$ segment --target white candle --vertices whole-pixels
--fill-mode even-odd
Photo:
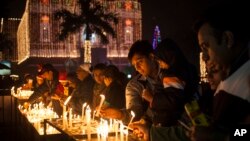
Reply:
[[[101,98],[99,106],[96,113],[96,116],[99,117],[100,111],[102,106],[105,99],[105,96],[104,95],[100,95]]]
[[[115,140],[117,141],[118,139],[118,129],[119,123],[116,119],[114,122],[115,136]]]
[[[94,116],[95,118],[96,109],[95,111],[94,109],[93,114],[92,120],[94,121]]]
[[[84,112],[85,110],[85,106],[86,108],[87,103],[85,102],[82,107],[82,119],[84,123],[85,116]]]
[[[65,101],[63,105],[63,120],[62,118],[63,122],[63,128],[66,129],[68,125],[67,124],[67,110],[66,112],[67,108],[68,107],[66,107],[72,96],[69,96]]]
[[[65,100],[64,105],[67,106],[67,105],[70,100],[72,96],[70,96]]]
[[[109,119],[110,123],[109,128],[111,132],[113,128],[113,126],[112,119]]]
[[[131,112],[131,116],[132,116],[128,125],[131,124],[135,116],[135,114],[132,110]]]
[[[123,134],[124,126],[123,124],[120,120],[120,141],[124,141],[124,132]]]
[[[124,129],[123,131],[125,135],[125,141],[128,141],[128,128]]]
[[[73,127],[72,126],[72,108],[70,108],[69,113],[69,128]]]
[[[86,117],[87,131],[87,140],[90,141],[91,139],[91,124],[90,126],[91,122],[91,110],[89,106],[87,106],[86,109]]]
[[[63,129],[66,129],[67,127],[67,117],[66,106],[63,106],[63,109],[65,109],[63,113],[63,118],[62,116],[63,124]]]

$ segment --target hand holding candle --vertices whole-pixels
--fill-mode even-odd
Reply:
[[[100,95],[101,98],[99,106],[97,110],[96,115],[98,117],[100,113],[101,108],[105,99],[105,96],[104,95]]]

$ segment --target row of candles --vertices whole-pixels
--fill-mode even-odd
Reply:
[[[91,123],[95,123],[94,118],[95,116],[99,118],[101,108],[103,104],[105,99],[105,95],[100,95],[101,98],[100,103],[97,109],[97,111],[93,111],[93,118],[91,118],[91,111],[90,106],[87,105],[87,103],[84,103],[82,107],[82,116],[77,116],[72,114],[72,108],[67,109],[67,105],[71,98],[71,96],[68,96],[63,105],[62,126],[63,129],[70,130],[73,126],[72,124],[73,120],[82,120],[83,125],[81,126],[86,126],[82,132],[83,134],[87,134],[87,140],[91,140]],[[48,119],[59,118],[57,114],[54,112],[52,108],[46,108],[42,102],[38,103],[40,104],[35,104],[31,107],[30,105],[28,109],[23,108],[23,106],[19,105],[18,107],[20,111],[26,115],[29,121],[29,122],[33,123],[38,132],[43,132],[43,130],[41,127],[41,122],[45,121],[44,120],[44,119]],[[107,140],[108,134],[110,132],[115,132],[115,137],[117,141],[118,137],[118,131],[119,133],[120,139],[121,141],[126,140],[128,140],[128,129],[126,128],[125,127],[121,121],[110,119],[109,122],[109,126],[107,120],[101,119],[96,129],[97,137],[98,141],[103,141]],[[131,123],[132,122],[135,115],[133,111],[131,111],[131,116],[132,116],[129,123]],[[53,129],[49,128],[48,127],[46,133],[50,134],[50,130],[54,130],[54,127]]]
[[[47,109],[41,101],[39,104],[34,104],[33,106],[29,106],[28,110],[27,108],[26,110],[23,106],[19,105],[18,108],[27,118],[30,123],[32,123],[38,132],[40,134],[44,134],[43,131],[44,131],[42,127],[41,129],[41,124],[44,120],[45,119],[49,119],[58,118],[58,116],[53,110],[53,108],[48,107]],[[48,126],[46,130],[46,133],[49,134],[59,133],[56,129],[51,126]]]
[[[98,126],[96,130],[97,136],[98,141],[106,141],[108,136],[108,133],[111,132],[115,132],[115,137],[117,141],[118,137],[118,133],[119,131],[120,139],[122,141],[124,140],[124,137],[126,141],[128,140],[128,129],[126,126],[125,127],[121,121],[110,119],[109,122],[109,126],[107,120],[101,119]],[[103,104],[105,100],[105,96],[104,95],[100,95],[101,98],[100,103],[97,109],[97,111],[93,111],[93,118],[91,118],[91,111],[90,106],[87,105],[87,103],[84,103],[82,107],[82,123],[85,123],[86,127],[84,132],[83,130],[83,133],[87,134],[87,140],[91,140],[91,122],[94,122],[94,118],[95,116],[99,117],[100,111]],[[71,128],[72,126],[72,108],[69,109],[67,113],[67,105],[71,98],[71,96],[69,96],[65,101],[63,107],[63,118],[62,116],[63,122],[63,129]],[[129,124],[132,122],[135,116],[134,112],[132,110],[131,113],[131,118]]]

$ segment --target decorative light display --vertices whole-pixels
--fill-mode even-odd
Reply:
[[[39,0],[35,1],[27,0],[26,3],[26,7],[17,31],[17,46],[18,58],[17,60],[19,64],[21,63],[30,57],[42,57],[49,58],[54,57],[75,58],[80,56],[77,46],[77,37],[80,35],[75,34],[70,36],[64,41],[59,41],[57,35],[60,27],[58,22],[54,21],[53,15],[55,11],[65,6],[69,10],[73,11],[75,9],[75,5],[53,1],[53,6],[47,6],[51,4],[49,0]]]
[[[161,39],[160,30],[158,26],[156,26],[154,30],[153,40],[152,45],[153,45],[153,49],[155,49],[161,41]]]
[[[119,57],[123,58],[127,57],[128,51],[132,44],[133,43],[137,40],[141,39],[142,35],[141,24],[142,15],[141,17],[141,7],[140,2],[137,1],[139,0],[125,0],[127,1],[121,0],[116,0],[112,1],[107,1],[103,3],[104,7],[109,11],[112,12],[117,13],[118,17],[118,24],[113,26],[117,34],[116,38],[109,38],[110,44],[106,45],[107,51],[107,57],[111,58],[115,57]]]
[[[100,44],[99,38],[97,36],[95,41],[91,43],[87,43],[79,37],[80,32],[75,34],[71,34],[65,41],[58,41],[57,35],[60,30],[59,23],[52,18],[54,13],[53,12],[63,7],[67,9],[72,12],[79,13],[79,6],[76,0],[72,0],[68,2],[62,2],[54,0],[53,1],[45,0],[27,0],[25,10],[18,28],[17,37],[18,46],[17,48],[18,56],[17,60],[19,64],[26,60],[27,58],[32,57],[38,57],[51,58],[55,57],[72,58],[80,57],[79,46],[84,46],[85,50],[84,59],[87,63],[91,63],[91,47],[103,47],[107,48],[107,57],[127,57],[128,51],[133,42],[137,40],[141,39],[141,18],[142,20],[140,2],[137,0],[118,0],[110,1],[102,0],[101,2],[107,11],[116,13],[118,16],[118,24],[113,26],[117,34],[116,38],[109,37],[110,44],[104,46]],[[128,28],[131,41],[125,43],[125,36],[128,35],[127,30]]]
[[[91,64],[91,41],[89,40],[85,40],[84,45],[84,63],[88,63]]]

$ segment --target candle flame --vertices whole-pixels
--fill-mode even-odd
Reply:
[[[66,106],[70,100],[72,96],[70,96],[65,100],[64,105]]]

